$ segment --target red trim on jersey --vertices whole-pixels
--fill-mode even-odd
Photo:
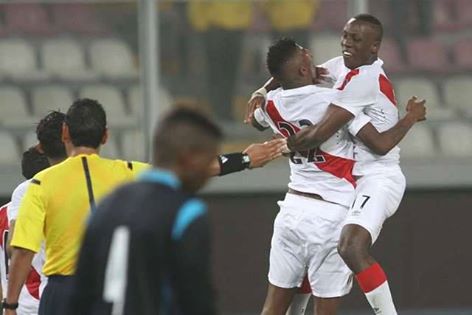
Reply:
[[[359,69],[354,69],[350,71],[346,74],[346,75],[344,80],[341,86],[337,88],[339,90],[343,90],[350,81],[351,81],[352,77],[353,77],[359,74]]]
[[[301,285],[298,289],[297,292],[299,294],[311,294],[312,292],[311,287],[307,276],[306,274]]]
[[[374,290],[387,281],[385,273],[381,266],[377,262],[366,269],[357,274],[356,277],[358,283],[363,292],[366,293],[370,292]]]
[[[8,231],[9,227],[9,223],[7,215],[7,208],[8,204],[3,206],[0,209],[0,245],[3,249],[4,247],[4,238],[3,236],[5,231]]]
[[[285,137],[289,137],[292,133],[289,131],[296,132],[301,131],[299,127],[288,122],[282,117],[275,106],[274,102],[270,99],[267,103],[266,110],[269,116],[275,124],[278,129]],[[293,129],[294,130],[289,130],[282,127],[281,129],[280,123],[285,123],[292,127]]]
[[[352,173],[354,165],[354,160],[349,159],[332,155],[326,152],[325,152],[318,148],[315,155],[319,155],[324,156],[325,162],[321,163],[314,163],[318,168],[339,178],[345,179],[355,187],[356,187],[356,182]]]
[[[26,280],[25,285],[29,293],[35,298],[39,300],[39,289],[41,282],[41,278],[38,272],[33,268],[31,268],[31,270]]]
[[[395,96],[394,90],[392,84],[387,77],[382,74],[379,75],[379,80],[380,90],[390,101],[393,105],[397,106],[397,102]]]

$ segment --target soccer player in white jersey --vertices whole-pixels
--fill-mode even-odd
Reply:
[[[9,254],[8,256],[9,236],[13,231],[17,214],[17,210],[22,197],[27,188],[31,178],[38,172],[50,166],[44,154],[40,153],[36,147],[32,147],[23,153],[22,162],[22,174],[27,180],[22,183],[14,190],[11,202],[0,209],[0,231],[2,238],[0,242],[0,258],[1,281],[4,296],[6,296],[8,274]],[[41,270],[45,259],[44,249],[34,256],[31,270],[21,291],[19,301],[19,306],[17,310],[17,315],[34,315],[38,314],[39,301],[41,293],[47,281]]]
[[[349,130],[351,134],[356,135],[362,139],[371,149],[377,152],[382,150],[387,151],[393,148],[401,139],[398,134],[405,131],[397,131],[402,128],[403,121],[412,119],[415,121],[422,119],[424,116],[424,102],[417,102],[413,99],[408,103],[409,111],[400,123],[387,131],[380,133],[376,130],[372,124],[366,122],[366,116],[362,114],[351,122]],[[320,100],[320,96],[317,94],[317,101],[325,104],[322,108],[326,109],[329,103],[340,93],[336,89],[335,91],[325,92],[325,97]],[[314,304],[324,305],[317,308],[317,314],[335,314],[335,307],[331,307],[329,303],[321,303],[318,301]],[[307,300],[299,299],[300,305],[292,305],[291,310],[291,314],[302,314]],[[332,171],[335,166],[337,168],[342,167],[343,162],[338,160],[330,160],[329,166],[327,170]],[[296,89],[280,92],[283,94],[289,94],[294,93],[295,95],[288,98],[293,100],[295,96],[303,97],[302,93],[296,91]],[[300,70],[292,65],[289,69],[293,78]],[[294,105],[290,109],[299,115],[302,111]],[[286,40],[281,43],[285,42],[289,47],[294,45],[294,43]],[[313,93],[322,91],[323,89],[318,88],[313,90]],[[264,107],[266,111],[272,107],[269,101],[268,106]],[[305,120],[301,123],[306,126],[310,124]],[[315,106],[308,106],[308,110],[314,110]],[[278,63],[290,63],[284,60],[279,60]],[[303,87],[306,93],[311,87]],[[318,119],[322,116],[323,112],[317,114]],[[316,102],[312,100],[311,103],[313,104]],[[306,116],[311,116],[307,112]],[[285,122],[282,126],[286,126]],[[274,124],[270,126],[274,128]],[[271,310],[270,314],[274,314]],[[338,304],[335,301],[334,305]],[[259,111],[259,117],[261,112]],[[321,167],[323,164],[319,164]],[[331,97],[326,97],[328,95]]]
[[[351,173],[354,165],[353,154],[353,144],[346,128],[340,130],[316,149],[303,152],[292,152],[290,159],[291,172],[288,192],[283,201],[279,202],[280,210],[275,221],[270,253],[269,287],[262,314],[284,314],[289,306],[297,288],[302,284],[303,278],[307,274],[311,289],[317,300],[315,304],[315,314],[335,314],[338,299],[349,292],[351,287],[351,272],[343,262],[336,249],[338,243],[343,221],[354,198],[355,180]],[[282,87],[268,93],[266,105],[256,111],[254,125],[259,129],[271,127],[273,131],[285,137],[296,134],[301,128],[317,123],[336,94],[335,90],[312,85],[312,63],[310,53],[291,40],[280,40],[270,48],[267,57],[267,63],[270,73],[280,81]],[[370,119],[365,116],[353,121],[350,127],[356,129],[363,127]]]
[[[306,128],[301,132],[287,139],[289,150],[305,150],[317,147],[328,139],[353,118],[364,113],[370,117],[372,125],[380,132],[388,130],[394,142],[398,142],[417,121],[425,118],[407,114],[403,119],[398,120],[398,111],[393,88],[382,68],[382,62],[377,55],[380,47],[383,31],[380,21],[371,15],[363,14],[350,19],[344,29],[341,43],[343,56],[325,64],[337,80],[334,86],[339,92],[338,96],[332,101],[325,114],[317,125]],[[385,315],[397,315],[385,273],[380,264],[370,255],[370,248],[378,237],[384,221],[395,213],[401,201],[405,187],[405,180],[399,165],[399,149],[395,147],[390,151],[388,144],[374,139],[374,143],[368,143],[361,137],[355,139],[355,154],[356,164],[353,171],[357,178],[356,199],[352,205],[344,225],[338,250],[345,262],[356,275],[356,279],[375,313]],[[413,102],[407,106],[407,112],[415,104],[421,104]],[[361,129],[358,136],[367,131]],[[372,150],[373,145],[378,149]]]

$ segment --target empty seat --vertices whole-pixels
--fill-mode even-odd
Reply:
[[[436,149],[434,143],[432,132],[428,126],[424,124],[419,124],[414,126],[400,143],[399,145],[401,149],[401,158],[412,158],[425,157],[434,156]]]
[[[18,151],[15,139],[8,133],[4,131],[0,131],[0,147],[2,148],[2,152],[0,155],[0,163],[6,164],[17,163],[19,162],[19,158]]]
[[[136,77],[138,73],[135,65],[133,56],[131,51],[125,43],[117,39],[107,39],[103,40],[97,40],[92,43],[90,47],[90,55],[92,67],[100,74],[108,78],[116,79],[125,78],[131,78]]]
[[[456,7],[457,21],[461,26],[466,27],[470,27],[472,24],[472,2],[469,0],[455,0],[456,4]]]
[[[97,15],[97,9],[95,5],[88,5],[80,3],[68,3],[64,4],[55,4],[51,5],[51,11],[55,25],[63,31],[75,33],[80,33],[98,35],[104,33],[106,29]]]
[[[145,141],[143,133],[140,131],[134,130],[124,131],[122,138],[123,158],[129,160],[145,161]]]
[[[442,106],[438,91],[435,85],[430,80],[421,78],[408,78],[396,81],[395,86],[396,94],[398,98],[400,111],[404,111],[408,101],[412,96],[416,96],[420,99],[426,99],[427,115],[427,120],[446,120],[454,118],[456,116],[453,110],[446,106]]]
[[[417,70],[428,71],[443,72],[448,70],[449,64],[446,53],[445,49],[442,44],[438,42],[431,39],[417,39],[408,42],[407,48],[408,58],[409,63],[413,68]]]
[[[86,86],[80,90],[79,94],[81,98],[87,98],[94,99],[101,103],[106,111],[108,123],[111,125],[124,127],[132,125],[136,123],[135,119],[126,113],[125,104],[121,92],[117,89],[110,85],[98,84],[96,85]]]
[[[451,122],[441,125],[438,129],[438,138],[441,149],[444,156],[453,157],[468,157],[472,156],[472,125],[459,122]]]
[[[47,11],[43,5],[31,3],[17,3],[15,4],[2,4],[2,8],[5,16],[5,23],[10,33],[20,33],[18,34],[26,33],[38,35],[51,35],[54,31],[52,26],[50,23]]]
[[[116,139],[115,139],[112,134],[108,139],[106,143],[100,148],[100,155],[106,158],[113,158],[111,159],[117,158],[121,158],[119,151],[119,150]]]
[[[0,106],[1,110],[0,121],[5,125],[9,127],[28,127],[33,124],[34,120],[29,114],[28,111],[26,99],[24,94],[19,88],[13,87],[4,86],[0,88],[0,96],[1,104]]]
[[[318,64],[322,63],[330,59],[341,55],[341,42],[339,36],[331,35],[320,35],[318,36],[313,36],[311,39],[310,47],[313,54],[314,61]]]
[[[49,85],[47,86],[39,86],[35,88],[32,92],[32,97],[33,111],[36,116],[42,117],[46,115],[49,111],[56,110],[60,111],[65,112],[73,102],[73,98],[72,94],[69,89],[61,86],[55,85]]]
[[[387,38],[382,41],[379,56],[384,61],[384,65],[385,69],[389,72],[398,72],[404,70],[405,68],[400,49],[398,43],[392,39]]]
[[[21,39],[6,39],[0,41],[0,72],[2,76],[10,77],[16,79],[41,79],[46,77],[44,73],[43,74],[38,70],[37,65],[35,51],[34,47],[27,42]]]
[[[445,102],[451,107],[462,111],[469,116],[472,116],[472,76],[456,76],[450,78],[445,81],[443,89],[444,89]]]
[[[128,89],[128,103],[130,106],[131,111],[134,115],[141,116],[143,107],[141,92],[141,87],[137,85]],[[167,91],[167,90],[161,87],[159,90],[158,99],[157,103],[154,105],[158,107],[160,112],[164,112],[168,110],[172,107],[174,101],[170,94]]]
[[[433,25],[436,30],[441,31],[449,31],[457,29],[458,25],[455,17],[453,13],[455,6],[455,0],[436,0],[432,2],[432,11]]]
[[[455,43],[453,47],[453,51],[454,61],[459,70],[468,70],[472,69],[472,39],[465,39]]]
[[[86,80],[95,78],[96,74],[86,66],[85,61],[84,53],[81,46],[76,41],[68,39],[52,39],[44,42],[41,49],[41,55],[43,66],[47,72],[62,79],[77,80]]]

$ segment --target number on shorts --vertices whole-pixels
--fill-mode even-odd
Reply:
[[[364,209],[363,208],[367,202],[370,198],[371,197],[367,195],[363,195],[361,196],[365,198],[360,207],[360,209]],[[357,200],[357,198],[356,198],[353,203],[351,207],[352,208],[354,208],[355,204]]]
[[[365,198],[363,202],[360,207],[362,209],[370,198],[371,197],[367,195],[363,195],[361,196]]]
[[[130,237],[130,232],[128,228],[124,226],[118,226],[115,230],[112,237],[105,273],[105,279],[103,297],[105,302],[113,303],[112,311],[112,315],[121,315],[124,313],[125,295],[126,293],[127,279],[128,257]]]

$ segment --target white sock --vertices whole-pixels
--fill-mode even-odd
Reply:
[[[373,290],[365,294],[368,301],[375,313],[379,315],[398,315],[394,305],[389,286],[387,280],[385,282]]]
[[[295,294],[291,304],[289,308],[286,313],[286,315],[304,315],[311,294],[302,294],[298,293],[296,294]]]

